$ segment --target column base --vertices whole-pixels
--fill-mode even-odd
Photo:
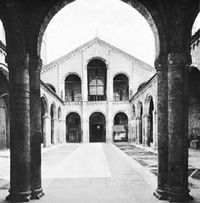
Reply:
[[[156,190],[153,194],[157,199],[162,200],[168,200],[168,193],[164,190],[160,189],[156,189]]]
[[[27,192],[17,193],[10,192],[10,194],[6,197],[6,201],[15,202],[29,202],[31,197],[31,192]]]
[[[35,200],[33,199],[37,200],[42,198],[40,197],[43,197],[45,195],[42,188],[32,191],[31,198],[31,200]]]
[[[185,191],[181,191],[178,189],[174,189],[173,192],[171,188],[169,191],[168,189],[168,200],[171,202],[187,202],[194,199],[193,198],[189,193],[189,190]]]

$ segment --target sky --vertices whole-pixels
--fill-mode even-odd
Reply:
[[[153,65],[155,56],[155,42],[153,34],[150,27],[142,15],[137,12],[133,7],[118,0],[76,0],[76,1],[65,6],[61,11],[57,13],[48,26],[46,31],[47,57],[48,63],[57,58],[66,54],[72,50],[96,37],[98,37],[107,42],[152,65]]]
[[[46,33],[44,38],[46,42],[46,46],[42,45],[42,49],[47,50],[47,63],[48,63],[66,54],[76,48],[96,37],[97,37],[119,48],[151,65],[154,65],[155,53],[155,42],[153,34],[150,27],[147,22],[140,13],[139,13],[131,6],[119,0],[77,0],[74,2],[69,4],[56,14],[49,24],[45,33]],[[200,27],[200,13],[194,23],[192,33],[193,35]],[[6,43],[4,29],[0,20],[0,40]]]

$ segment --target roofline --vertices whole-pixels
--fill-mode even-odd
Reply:
[[[146,83],[142,88],[133,95],[129,101],[131,102],[134,98],[148,86],[155,78],[156,78],[157,74],[156,72]]]
[[[52,89],[46,84],[41,80],[40,81],[40,85],[44,87],[46,89],[55,97],[63,104],[64,104],[64,102]]]
[[[78,52],[82,51],[82,49],[88,45],[93,42],[99,42],[104,44],[109,47],[110,47],[115,50],[119,52],[120,52],[125,55],[133,61],[138,61],[136,62],[141,63],[148,69],[150,70],[148,71],[154,70],[154,67],[149,64],[144,62],[128,53],[112,45],[97,37],[96,37],[91,40],[78,47],[66,54],[62,56],[57,59],[54,60],[48,64],[43,67],[47,67],[53,65],[53,64],[62,62],[66,57],[69,57],[74,54]]]

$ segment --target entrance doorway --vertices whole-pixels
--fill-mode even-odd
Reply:
[[[128,118],[126,114],[122,112],[118,113],[117,113],[114,118],[113,135],[113,140],[116,141],[126,141],[124,142],[128,141]]]
[[[90,142],[105,142],[106,140],[106,133],[105,128],[106,130],[105,122],[105,118],[103,114],[101,113],[93,113],[90,117],[89,123],[90,125]]]
[[[79,115],[80,114],[74,113],[69,113],[66,118],[66,142],[73,143],[80,143],[82,139],[81,134],[81,119]]]

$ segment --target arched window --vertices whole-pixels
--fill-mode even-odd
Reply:
[[[65,100],[68,101],[81,101],[81,79],[77,76],[78,75],[72,74],[67,77],[66,76],[65,83]]]
[[[46,83],[46,84],[52,91],[56,93],[56,89],[52,84]]]
[[[129,100],[129,80],[127,76],[123,74],[119,74],[115,76],[113,80],[113,89],[114,101],[125,101]]]
[[[106,65],[102,60],[98,59],[92,59],[88,64],[88,100],[91,101],[106,100]]]

